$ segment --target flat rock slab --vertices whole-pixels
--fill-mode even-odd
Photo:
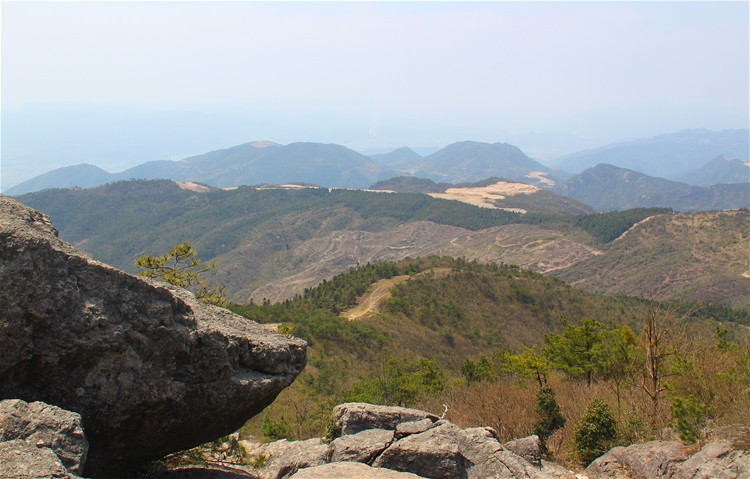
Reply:
[[[340,426],[342,435],[354,434],[369,429],[378,429],[395,430],[397,425],[401,423],[429,419],[434,422],[440,419],[436,415],[420,410],[400,407],[382,406],[363,403],[342,403],[333,409],[332,418],[335,423]]]
[[[190,448],[235,431],[248,419],[270,404],[306,365],[306,342],[274,333],[227,310],[199,303],[191,292],[167,284],[136,277],[96,261],[62,241],[46,216],[4,196],[0,198],[0,328],[0,397],[46,402],[80,414],[90,447],[83,475],[108,476],[119,475],[172,452]]]
[[[423,477],[407,472],[400,472],[387,469],[372,467],[365,464],[352,462],[339,462],[303,469],[291,476],[290,479],[424,479]]]

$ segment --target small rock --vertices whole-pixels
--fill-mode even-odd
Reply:
[[[396,426],[395,437],[398,439],[414,434],[418,434],[426,431],[435,426],[435,422],[430,419],[426,418],[421,420],[411,421],[401,423]]]
[[[300,469],[325,464],[330,461],[333,449],[329,444],[325,444],[320,438],[301,441],[293,441],[281,440],[261,445],[253,449],[247,450],[248,455],[256,461],[260,459],[263,465],[257,468],[256,472],[261,479],[285,479]]]
[[[528,462],[537,467],[542,467],[542,446],[541,441],[537,435],[532,435],[527,437],[513,440],[503,444],[504,448],[526,459]]]

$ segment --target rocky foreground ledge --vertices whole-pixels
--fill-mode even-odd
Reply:
[[[613,449],[593,462],[586,470],[577,473],[542,459],[542,449],[538,436],[530,436],[501,444],[494,430],[487,427],[462,428],[433,414],[413,409],[378,406],[361,403],[345,403],[334,408],[332,419],[341,435],[329,442],[319,439],[292,442],[284,440],[265,444],[243,443],[253,463],[263,465],[253,472],[261,479],[593,479],[750,479],[750,452],[728,434],[716,434],[712,441],[701,447],[688,447],[676,441],[654,441]],[[746,438],[749,431],[740,426],[729,429]]]
[[[89,443],[84,468],[75,467],[69,472],[98,477],[120,477],[150,460],[221,437],[237,429],[248,419],[266,407],[305,368],[306,342],[278,335],[229,311],[199,303],[190,292],[158,282],[136,277],[96,261],[59,239],[48,217],[6,197],[0,195],[0,398],[43,402],[78,414]],[[12,444],[3,430],[5,446],[21,450],[30,444],[22,438]]]

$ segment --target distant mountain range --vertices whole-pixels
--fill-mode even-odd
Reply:
[[[400,178],[397,186],[378,184],[373,189],[442,194],[450,187],[463,187],[489,179],[526,183],[602,210],[622,209],[643,206],[666,206],[683,211],[690,211],[747,207],[750,175],[747,148],[748,130],[726,130],[719,132],[699,129],[620,143],[563,157],[557,164],[561,167],[576,169],[598,159],[602,160],[574,177],[544,165],[529,157],[515,146],[505,143],[457,142],[424,157],[406,147],[368,157],[341,145],[314,143],[294,143],[282,145],[267,141],[258,141],[214,151],[177,161],[154,161],[141,164],[120,173],[109,173],[93,165],[78,165],[51,171],[8,189],[4,194],[15,195],[57,187],[92,187],[115,181],[134,179],[169,179],[185,182],[191,181],[224,188],[244,185],[279,184],[296,182],[331,187],[363,189],[380,181]],[[492,204],[499,208],[529,209],[515,204],[522,198],[526,204],[531,197],[514,196]],[[667,172],[669,180],[643,170]],[[569,211],[570,206],[581,207],[561,203],[562,210]],[[540,204],[551,204],[549,197]],[[420,180],[407,180],[409,176]]]
[[[296,143],[281,145],[266,141],[256,141],[176,161],[154,161],[145,163],[116,174],[109,173],[92,165],[80,165],[58,169],[31,179],[8,189],[5,194],[15,195],[57,187],[91,187],[114,181],[133,179],[170,179],[180,181],[196,181],[219,187],[230,187],[268,183],[305,182],[331,187],[364,188],[379,180],[397,176],[399,172],[449,182],[478,181],[492,176],[541,184],[549,178],[560,178],[562,174],[555,172],[523,154],[516,146],[498,143],[461,142],[449,145],[436,153],[422,157],[406,147],[387,154],[368,157],[341,145],[313,143]]]
[[[653,176],[671,179],[681,179],[687,171],[702,167],[713,158],[724,155],[747,162],[750,149],[750,130],[746,129],[723,130],[716,132],[705,129],[692,129],[649,138],[626,141],[567,155],[549,163],[556,168],[572,173],[579,173],[586,169],[603,163],[629,169]]]
[[[81,165],[55,170],[22,183],[6,191],[10,196],[47,188],[76,186],[85,187],[97,186],[108,182],[132,179],[169,179],[181,181],[198,181],[218,187],[230,187],[266,183],[307,182],[333,187],[364,188],[376,181],[395,175],[395,171],[385,168],[370,158],[340,145],[313,143],[296,143],[281,145],[266,141],[257,141],[176,161],[154,161],[145,163],[116,174],[111,174],[90,165]]]
[[[600,164],[579,174],[552,188],[557,194],[583,202],[598,210],[607,211],[641,207],[668,207],[681,211],[697,211],[744,208],[750,207],[750,187],[749,183],[714,185],[707,187],[694,186],[679,182],[646,175],[635,171],[606,164]]]

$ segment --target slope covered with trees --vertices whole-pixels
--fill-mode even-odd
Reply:
[[[721,424],[739,421],[750,408],[750,397],[743,396],[741,383],[749,377],[747,348],[750,317],[747,312],[685,303],[660,303],[628,297],[611,297],[580,291],[558,280],[508,265],[486,265],[459,259],[432,257],[362,266],[282,303],[235,305],[231,309],[250,318],[270,323],[280,331],[303,337],[311,343],[309,367],[291,389],[285,392],[266,414],[247,424],[244,433],[262,434],[263,424],[282,424],[291,437],[309,437],[324,434],[331,405],[351,400],[424,407],[440,413],[447,403],[449,418],[466,426],[490,423],[505,438],[519,437],[537,430],[539,420],[531,407],[540,388],[553,388],[567,425],[549,430],[547,444],[552,452],[569,461],[576,461],[574,433],[594,397],[606,402],[617,423],[616,441],[624,442],[655,434],[661,427],[682,419],[686,431],[710,420]],[[354,304],[370,282],[405,273],[412,278],[395,286],[378,314],[355,321],[344,320],[339,313]],[[646,373],[647,334],[642,332],[651,317],[656,321],[653,326],[670,348],[655,372],[659,375],[655,402],[641,385],[641,372]],[[690,416],[681,405],[701,404],[699,417]],[[708,350],[717,362],[711,363],[705,355]],[[627,421],[642,416],[643,421]]]

